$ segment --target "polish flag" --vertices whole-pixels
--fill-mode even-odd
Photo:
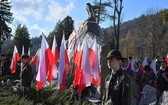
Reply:
[[[168,53],[165,59],[166,63],[167,61],[167,67],[168,65]]]
[[[67,54],[66,45],[65,38],[63,34],[60,50],[60,59],[59,63],[58,76],[59,89],[62,91],[62,90],[66,89],[66,77],[70,70],[70,64],[69,59]]]
[[[135,61],[134,57],[132,57],[131,62],[131,70],[134,71],[135,71],[135,66],[134,68]]]
[[[144,68],[147,64],[148,65],[147,57],[145,57],[142,63],[142,65]]]
[[[55,64],[55,60],[50,48],[49,47],[49,46],[44,35],[42,35],[41,47],[40,52],[40,59],[39,63],[38,72],[36,77],[37,83],[36,90],[38,91],[46,82],[48,78],[49,83],[53,78],[52,71]]]
[[[57,78],[57,66],[59,55],[58,47],[57,42],[55,36],[54,37],[52,47],[52,52],[54,56],[55,60],[55,65],[53,69],[53,74],[54,78]]]
[[[27,53],[30,57],[30,48],[29,46],[28,53]]]
[[[40,48],[39,48],[34,56],[31,61],[33,63],[36,65],[36,72],[38,69],[40,58]]]
[[[153,71],[157,78],[156,69],[156,61],[158,60],[155,59],[153,60],[152,61],[150,65],[150,67],[151,67]]]
[[[89,54],[88,43],[86,37],[85,37],[82,48],[83,52],[82,61],[81,67],[83,74],[83,81],[86,87],[91,85],[91,74],[90,67],[89,58]]]
[[[96,87],[100,87],[101,80],[100,71],[99,65],[98,54],[98,50],[96,38],[95,36],[92,44],[89,49],[89,51],[90,57],[89,55],[90,60],[90,64],[93,70],[92,79],[92,85],[93,83]]]
[[[84,88],[86,87],[83,81],[83,73],[81,69],[82,57],[83,52],[82,52],[80,44],[78,44],[78,46],[74,54],[74,61],[75,67],[74,74],[75,72],[74,77],[74,83],[73,81],[74,86],[77,90],[77,92],[81,94]]]
[[[20,57],[17,49],[15,45],[14,47],[13,58],[12,58],[10,67],[11,71],[12,74],[16,73],[16,65],[17,63],[20,59]]]
[[[24,55],[25,54],[24,49],[24,44],[22,47],[22,55]],[[23,63],[21,61],[21,71],[23,67]]]

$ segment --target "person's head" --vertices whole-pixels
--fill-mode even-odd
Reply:
[[[167,62],[164,60],[162,60],[161,63],[161,68],[164,69],[167,67]]]
[[[134,66],[135,70],[138,69],[139,69],[139,62],[137,61],[135,61]]]
[[[128,62],[131,62],[132,58],[132,56],[128,57]]]
[[[0,57],[1,61],[2,60],[6,58],[6,55],[5,54],[1,54]]]
[[[129,63],[127,58],[123,58],[122,61],[122,66],[123,68],[127,68]]]
[[[121,59],[122,61],[122,57],[120,52],[116,50],[111,50],[108,54],[106,60],[107,58],[107,63],[109,68],[111,69],[115,72],[119,70],[121,66],[122,63]]]
[[[149,73],[151,70],[150,66],[149,65],[145,65],[144,68],[145,73]]]
[[[21,58],[21,62],[24,64],[28,63],[30,60],[30,59],[29,55],[25,54],[26,55],[22,55]]]

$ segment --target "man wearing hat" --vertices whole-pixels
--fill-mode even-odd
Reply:
[[[130,85],[128,81],[127,80],[126,78],[125,80],[125,76],[122,69],[121,70],[122,61],[122,57],[120,52],[116,50],[111,50],[107,56],[107,64],[111,71],[110,75],[106,78],[106,84],[105,88],[106,88],[105,96],[103,100],[103,105],[131,105],[129,96],[128,89]]]
[[[23,95],[24,97],[28,97],[28,94],[31,86],[32,76],[32,66],[31,68],[29,61],[30,63],[30,59],[29,55],[25,54],[26,55],[22,55],[21,58],[21,62],[23,63],[23,67],[21,68],[20,77],[21,81],[21,85],[23,88]]]

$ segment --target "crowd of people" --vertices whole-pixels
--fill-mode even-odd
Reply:
[[[111,73],[106,79],[106,90],[105,94],[104,103],[106,105],[137,105],[140,100],[140,99],[137,100],[132,103],[133,101],[130,95],[131,95],[130,88],[134,90],[135,86],[131,88],[131,84],[130,79],[126,78],[129,76],[130,77],[135,80],[136,84],[138,85],[140,89],[139,96],[141,97],[142,94],[141,93],[142,90],[145,85],[149,85],[157,89],[156,94],[157,100],[156,105],[159,101],[159,99],[161,95],[163,92],[168,90],[168,68],[167,63],[164,58],[160,61],[157,61],[156,64],[158,69],[157,70],[155,74],[154,71],[153,71],[149,64],[148,64],[143,67],[142,66],[140,62],[136,61],[135,60],[133,67],[135,68],[132,71],[131,62],[129,58],[123,58],[120,52],[116,50],[111,50],[108,55],[107,58],[107,64],[111,71]]]
[[[143,88],[145,85],[149,85],[157,89],[156,95],[157,97],[157,102],[158,104],[159,100],[160,97],[163,92],[168,90],[168,68],[167,63],[163,58],[162,60],[157,62],[157,70],[155,74],[154,71],[153,71],[149,64],[148,64],[143,67],[141,63],[137,61],[135,61],[133,66],[135,70],[132,70],[130,58],[123,58],[120,52],[116,50],[111,50],[107,56],[107,65],[111,71],[111,73],[107,77],[105,81],[106,83],[104,95],[102,101],[104,105],[136,105],[140,100],[140,98],[138,99],[133,101],[132,97],[130,97],[130,94],[133,89],[134,88],[129,88],[133,85],[132,84],[129,79],[131,79],[135,81],[140,90],[139,95],[139,97],[141,97],[141,92]],[[29,93],[31,85],[31,81],[33,80],[32,71],[33,70],[30,64],[30,56],[26,54],[21,56],[20,64],[22,63],[22,67],[21,64],[18,69],[19,69],[19,72],[16,72],[17,78],[14,78],[20,80],[21,87],[23,91],[23,96],[25,96],[26,97]],[[9,59],[7,59],[5,54],[1,54],[0,56],[1,64],[1,69],[0,67],[1,72],[2,80],[6,81],[11,74],[10,69],[10,63]]]

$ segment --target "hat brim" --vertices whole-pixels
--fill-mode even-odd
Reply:
[[[106,59],[110,59],[114,58],[122,60],[124,58],[117,56],[108,56],[110,57],[106,57]]]

